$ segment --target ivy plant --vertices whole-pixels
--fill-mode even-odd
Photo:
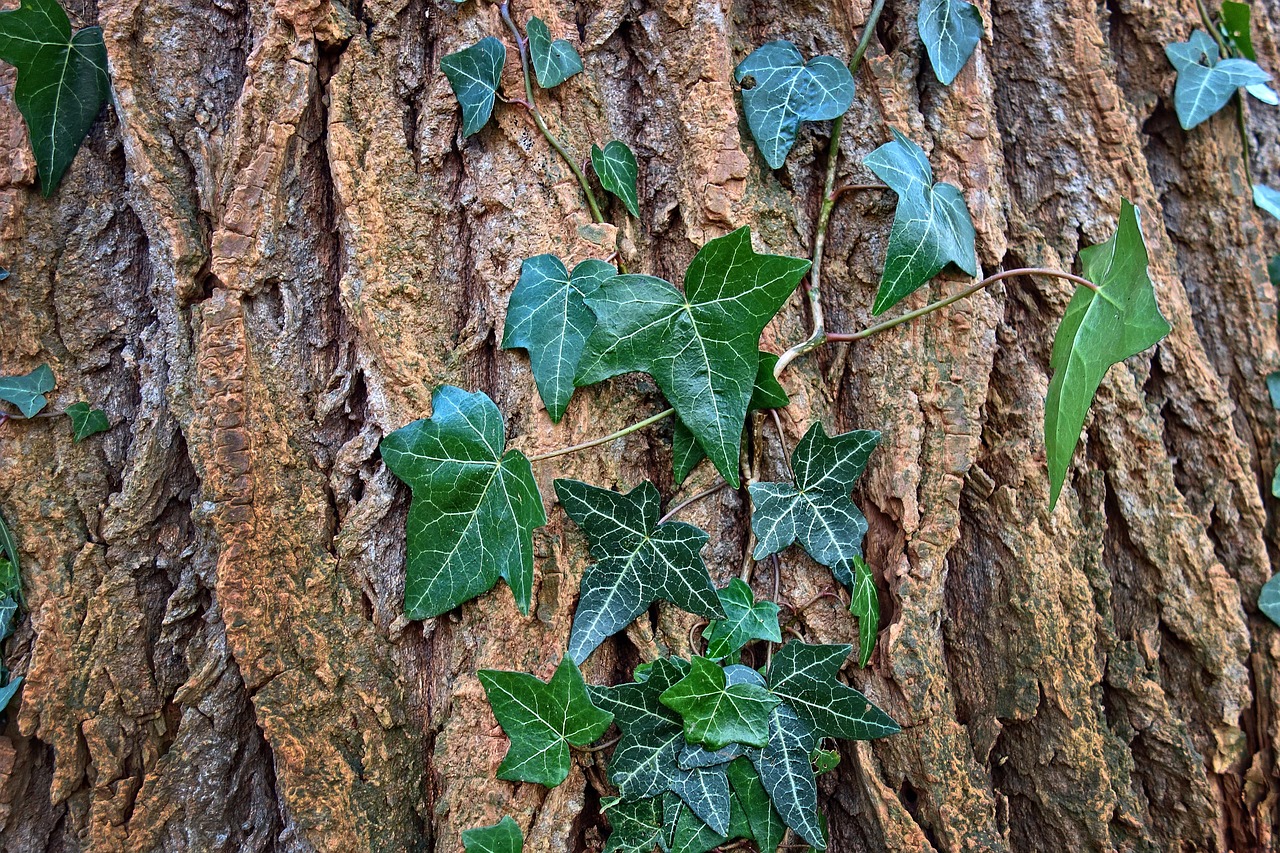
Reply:
[[[461,834],[465,853],[522,853],[524,839],[520,827],[512,817],[504,816],[497,824],[465,830]]]
[[[733,657],[751,641],[758,640],[781,644],[782,638],[778,617],[779,610],[777,603],[766,600],[757,602],[749,585],[740,578],[733,578],[727,587],[717,592],[725,617],[709,623],[702,635],[707,643],[706,656],[712,660],[722,661]]]
[[[526,29],[530,55],[538,84],[545,89],[553,88],[583,70],[583,64],[575,48],[565,39],[553,39],[546,23],[536,16],[529,21]]]
[[[1241,87],[1263,93],[1263,99],[1271,100],[1270,89],[1265,85],[1272,78],[1252,60],[1237,57],[1221,58],[1219,44],[1203,30],[1195,30],[1187,43],[1170,43],[1165,49],[1167,57],[1178,73],[1174,96],[1174,105],[1183,129],[1188,130],[1200,124],[1223,108]]]
[[[591,146],[591,159],[593,168],[599,178],[604,189],[621,200],[628,211],[634,217],[640,217],[637,186],[638,172],[638,165],[634,154],[626,144],[617,140],[612,140],[605,145],[603,149],[596,145]]]
[[[968,61],[983,36],[983,23],[980,11],[976,6],[963,0],[922,0],[918,14],[918,30],[937,78],[943,85],[950,85]]]
[[[0,400],[11,404],[19,410],[17,414],[0,412],[0,424],[10,420],[27,420],[39,417],[67,416],[71,425],[73,439],[77,442],[96,434],[110,429],[110,424],[104,412],[82,401],[74,403],[61,412],[45,412],[49,403],[48,395],[56,386],[56,379],[48,365],[41,365],[28,373],[20,375],[0,376]]]
[[[0,516],[0,645],[14,633],[23,599],[21,585],[19,555],[11,532],[4,519]],[[11,676],[6,666],[0,660],[0,712],[4,711],[21,686],[23,678]]]
[[[499,39],[490,36],[460,51],[446,55],[441,61],[441,69],[449,81],[461,108],[463,117],[462,130],[464,137],[477,133],[487,124],[492,114],[506,57],[506,47]]]

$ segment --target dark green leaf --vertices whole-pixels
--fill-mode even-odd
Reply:
[[[1159,310],[1148,271],[1148,256],[1135,207],[1124,200],[1116,232],[1106,243],[1084,249],[1079,253],[1084,277],[1098,286],[1098,292],[1082,286],[1078,287],[1055,334],[1050,363],[1053,374],[1046,401],[1045,431],[1051,492],[1051,510],[1057,500],[1092,400],[1108,368],[1158,343],[1171,329]]]
[[[682,769],[695,769],[725,764],[741,756],[746,754],[746,747],[738,743],[733,743],[714,751],[709,750],[700,744],[688,744],[681,749],[677,762]]]
[[[782,639],[778,621],[778,605],[770,600],[756,603],[751,588],[739,578],[733,578],[727,587],[718,591],[719,600],[726,615],[726,619],[713,621],[704,630],[704,637],[707,642],[707,657],[714,660],[722,660],[736,653],[752,640],[764,640],[781,644]]]
[[[659,697],[661,702],[681,715],[684,723],[685,740],[691,743],[700,743],[715,751],[734,742],[763,747],[768,737],[768,722],[772,710],[780,701],[760,685],[748,683],[729,684],[724,669],[706,658],[696,657],[691,660],[691,672]]]
[[[499,769],[498,779],[534,782],[553,788],[565,779],[570,769],[569,746],[584,747],[599,738],[613,721],[613,714],[594,705],[578,668],[566,654],[549,682],[545,683],[526,673],[489,670],[481,670],[478,674],[496,718],[512,743]]]
[[[23,678],[19,676],[10,679],[3,687],[0,687],[0,712],[4,711],[12,700],[23,682]]]
[[[7,558],[7,566],[0,577],[5,579],[12,577],[15,584],[19,583],[20,571],[20,558],[16,543],[9,527],[3,516],[0,516],[0,557]],[[0,587],[0,592],[7,592],[9,588],[8,581],[0,581],[4,585]]]
[[[523,348],[528,352],[532,371],[542,399],[553,422],[561,419],[574,390],[573,379],[587,339],[596,324],[596,317],[584,300],[596,294],[602,282],[618,273],[613,266],[602,261],[590,260],[578,264],[570,275],[564,264],[555,256],[544,253],[522,262],[520,277],[509,301],[502,347],[506,349]]]
[[[769,736],[766,747],[750,757],[762,785],[783,821],[805,841],[820,851],[826,848],[818,817],[816,782],[809,756],[818,741],[811,729],[785,702],[775,709],[770,720]]]
[[[727,819],[724,833],[718,832],[701,820],[688,804],[668,793],[663,800],[664,821],[672,833],[667,848],[670,853],[708,853],[727,840]],[[725,806],[726,816],[729,809],[726,786],[726,801]]]
[[[92,435],[109,430],[110,425],[104,412],[98,409],[91,409],[86,402],[76,402],[66,408],[65,412],[71,420],[73,439],[78,442]]]
[[[0,641],[12,634],[16,623],[19,606],[16,597],[7,593],[0,596]]]
[[[1251,12],[1249,4],[1230,0],[1224,0],[1221,11],[1222,23],[1225,35],[1244,58],[1256,62],[1257,58],[1251,39]]]
[[[37,163],[42,192],[47,198],[57,186],[110,94],[106,52],[101,27],[88,27],[73,33],[67,15],[55,0],[24,0],[18,10],[0,13],[0,59],[17,67],[19,78],[13,97],[26,122]]]
[[[575,382],[581,386],[629,372],[649,372],[726,481],[736,488],[739,482],[738,463],[740,440],[758,369],[760,333],[797,286],[810,264],[807,260],[754,253],[748,228],[741,228],[702,247],[686,273],[684,294],[662,279],[641,275],[620,275],[604,282],[598,296],[587,300],[599,320],[588,341]]]
[[[603,853],[652,853],[655,848],[661,845],[665,847],[666,825],[663,818],[661,795],[645,799],[628,801],[616,798],[602,802],[602,811],[609,822],[611,831]]]
[[[832,771],[837,767],[840,761],[840,755],[838,751],[818,748],[813,751],[810,757],[811,762],[814,767],[815,775],[819,776]]]
[[[951,263],[970,275],[976,275],[975,231],[961,191],[948,183],[934,183],[932,169],[922,149],[897,130],[892,128],[893,140],[879,147],[864,158],[864,163],[898,195],[899,200],[890,234],[886,263],[873,308],[874,315],[881,313],[935,277]]]
[[[836,677],[851,651],[848,645],[815,645],[792,641],[774,654],[768,677],[768,688],[798,714],[817,736],[854,740],[869,740],[891,735],[901,731],[899,725],[883,711],[869,702],[861,692],[838,681]]]
[[[1217,43],[1203,30],[1195,30],[1187,43],[1172,43],[1165,47],[1167,57],[1178,73],[1173,102],[1183,130],[1194,128],[1224,107],[1239,88],[1268,82],[1272,78],[1254,62],[1247,59],[1221,59]]]
[[[638,177],[638,166],[635,156],[627,145],[619,140],[609,141],[603,150],[593,144],[591,154],[593,167],[604,189],[622,200],[629,213],[634,217],[639,218],[637,181]]]
[[[54,375],[48,365],[41,365],[26,375],[0,377],[0,399],[17,406],[23,417],[31,418],[44,409],[48,401],[44,395],[53,390],[55,383]]]
[[[511,587],[519,610],[526,615],[530,607],[533,572],[532,531],[546,523],[545,513],[528,459],[516,449],[502,453],[505,443],[502,416],[494,402],[483,393],[469,393],[453,386],[440,386],[433,395],[431,419],[416,421],[385,437],[380,449],[387,467],[414,491],[407,523],[406,615],[415,620],[437,616],[487,591],[502,577]]]
[[[519,826],[511,816],[504,816],[497,824],[465,830],[461,834],[466,853],[520,853],[523,849],[524,838]]]
[[[1280,287],[1280,255],[1276,255],[1268,262],[1268,273],[1269,279],[1273,286]]]
[[[533,17],[527,25],[528,46],[537,81],[542,88],[547,89],[553,88],[583,70],[582,62],[575,48],[567,40],[559,39],[553,41],[548,26],[539,18]]]
[[[1253,199],[1256,206],[1280,220],[1280,191],[1264,185],[1255,185],[1253,187]]]
[[[506,48],[498,38],[486,37],[476,44],[457,52],[445,56],[441,62],[441,69],[449,81],[463,112],[463,136],[470,136],[483,128],[490,118],[506,57]]]
[[[779,169],[795,142],[802,122],[836,119],[850,108],[854,94],[854,80],[846,65],[834,56],[818,56],[806,63],[798,49],[789,41],[777,40],[763,45],[754,51],[735,68],[734,78],[742,87],[743,108],[753,137],[770,168]]]
[[[918,29],[937,77],[943,85],[950,85],[969,59],[983,35],[983,24],[981,15],[977,7],[963,0],[922,0],[918,16]]]
[[[1266,378],[1269,395],[1273,408],[1280,410],[1280,372],[1271,372]]]
[[[741,758],[732,762],[726,771],[737,807],[741,810],[748,832],[741,836],[755,841],[762,853],[774,853],[782,842],[787,827],[773,806],[756,770],[747,758]]]
[[[851,593],[850,612],[858,619],[859,635],[859,667],[866,667],[874,647],[879,629],[880,612],[878,594],[870,568],[861,556],[854,556],[852,560],[854,581]]]
[[[1260,610],[1273,622],[1280,626],[1280,573],[1272,576],[1262,588],[1258,602]]]

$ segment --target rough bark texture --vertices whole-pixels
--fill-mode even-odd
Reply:
[[[0,740],[0,851],[458,851],[460,831],[512,813],[537,851],[597,850],[605,831],[589,761],[554,790],[494,780],[505,745],[473,672],[485,666],[550,673],[562,652],[587,552],[559,509],[538,537],[534,616],[520,619],[504,586],[440,620],[409,624],[401,617],[406,492],[378,461],[379,438],[428,411],[431,387],[444,382],[488,392],[506,412],[513,445],[535,452],[597,436],[664,405],[648,381],[628,376],[578,396],[558,427],[545,417],[523,357],[496,347],[521,258],[550,250],[575,261],[620,249],[631,268],[676,279],[702,242],[748,224],[760,249],[807,255],[827,128],[808,129],[782,171],[767,171],[740,121],[731,69],[757,43],[784,36],[806,51],[850,55],[870,4],[837,0],[520,0],[514,10],[579,43],[587,70],[541,101],[573,151],[619,137],[640,156],[642,221],[592,227],[576,184],[519,107],[498,105],[495,124],[465,142],[439,57],[501,28],[496,6],[476,0],[334,0],[71,0],[72,15],[105,27],[115,97],[53,199],[41,199],[7,69],[0,87],[0,250],[13,277],[0,286],[0,367],[9,374],[49,361],[60,381],[56,405],[87,398],[105,407],[114,429],[76,446],[63,422],[7,423],[0,431],[0,506],[19,536],[29,611],[5,658],[27,681]],[[915,31],[916,0],[891,0],[862,71],[842,143],[842,180],[867,181],[859,160],[898,126],[926,147],[939,178],[962,186],[976,221],[980,266],[1070,265],[1078,249],[1108,237],[1124,195],[1142,208],[1159,301],[1175,330],[1159,347],[1113,370],[1102,387],[1058,510],[1050,515],[1041,428],[1052,331],[1071,293],[1060,282],[1019,280],[863,344],[826,348],[788,373],[790,445],[810,420],[885,432],[860,492],[886,626],[870,668],[849,677],[906,726],[897,738],[842,747],[844,762],[821,783],[835,851],[1275,850],[1280,634],[1254,606],[1280,544],[1269,486],[1280,438],[1263,377],[1279,367],[1275,292],[1264,272],[1278,229],[1251,206],[1230,111],[1187,134],[1177,128],[1163,47],[1200,24],[1191,0],[979,0],[988,36],[951,89],[936,84]],[[841,200],[828,243],[825,301],[831,329],[866,326],[893,210],[892,195],[865,191]],[[537,465],[545,498],[559,475],[628,488],[649,476],[670,496],[669,432],[652,428],[596,452]],[[587,678],[614,679],[659,648],[686,651],[689,616],[663,609],[596,653]],[[686,513],[713,534],[707,561],[722,582],[739,569],[747,534],[745,502],[728,491]],[[795,606],[832,587],[829,573],[788,551],[782,564],[783,600]],[[1279,113],[1253,105],[1258,177],[1280,185]],[[856,635],[847,612],[822,598],[797,623],[810,640],[845,643]],[[1278,3],[1253,4],[1262,64],[1277,70]],[[804,335],[807,312],[798,296],[764,337],[775,352]],[[765,477],[782,470],[776,433],[756,427],[754,450]],[[908,301],[911,308],[959,283],[945,277]],[[704,466],[686,494],[713,482]],[[512,56],[506,91],[520,88]]]

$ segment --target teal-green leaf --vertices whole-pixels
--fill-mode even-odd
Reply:
[[[522,853],[524,839],[520,827],[512,817],[504,816],[499,822],[493,825],[464,830],[461,834],[465,853]]]
[[[1256,206],[1280,220],[1280,191],[1264,185],[1254,184],[1253,189],[1253,199]]]
[[[563,263],[554,255],[544,254],[527,259],[522,263],[520,277],[509,301],[502,345],[504,349],[524,348],[528,353],[532,371],[541,397],[553,422],[559,422],[574,391],[573,379],[587,339],[596,324],[596,317],[584,300],[596,294],[602,282],[616,275],[616,268],[600,260],[588,260],[576,265],[571,276]]]
[[[1280,465],[1279,463],[1273,474],[1273,478],[1271,490],[1274,497],[1280,498]]]
[[[745,227],[707,243],[695,257],[685,275],[685,292],[660,279],[642,275],[620,275],[604,282],[597,296],[586,300],[598,320],[579,365],[575,383],[580,387],[629,372],[645,372],[651,375],[722,476],[735,488],[739,482],[738,460],[741,436],[758,369],[760,333],[794,290],[811,263],[793,257],[757,254],[751,247],[750,230]]]
[[[969,59],[983,35],[983,23],[981,14],[977,7],[963,0],[922,0],[918,16],[918,29],[936,75],[942,84],[950,85]]]
[[[611,831],[603,853],[653,853],[655,848],[666,843],[666,826],[663,816],[661,795],[629,802],[618,798],[602,801],[601,810],[609,823]]]
[[[777,40],[765,44],[755,50],[738,65],[734,72],[734,80],[741,85],[743,109],[752,135],[770,168],[779,169],[796,140],[802,122],[836,119],[851,107],[854,94],[854,80],[846,65],[834,56],[818,56],[806,63],[800,51],[789,41]]]
[[[3,687],[0,687],[0,712],[4,712],[23,682],[23,678],[19,676],[11,678]]]
[[[405,612],[411,620],[435,617],[489,590],[501,577],[511,586],[519,610],[527,615],[531,603],[533,574],[532,531],[547,522],[544,509],[528,459],[518,450],[503,451],[505,444],[503,419],[495,403],[482,392],[470,393],[452,386],[441,386],[432,396],[433,417],[413,422],[385,437],[379,450],[389,470],[410,487],[414,494],[407,521]]]
[[[6,639],[12,634],[16,622],[19,605],[15,596],[6,593],[0,596],[0,640]]]
[[[853,585],[851,591],[850,613],[858,619],[859,637],[859,667],[866,667],[874,647],[878,633],[880,613],[878,594],[870,568],[861,556],[854,556],[852,560],[853,572]]]
[[[1165,45],[1166,58],[1178,70],[1173,102],[1182,128],[1188,130],[1203,122],[1224,107],[1239,88],[1266,83],[1272,78],[1251,60],[1234,58],[1221,59],[1218,44],[1203,30],[1194,30],[1188,42]]]
[[[1280,410],[1280,371],[1268,374],[1266,378],[1270,401],[1275,409]]]
[[[1226,37],[1235,47],[1242,57],[1256,62],[1257,58],[1251,39],[1251,10],[1249,4],[1230,0],[1224,0],[1221,9],[1222,26]]]
[[[26,122],[37,165],[43,196],[49,196],[57,186],[110,93],[106,52],[101,27],[86,27],[73,34],[68,17],[56,0],[24,0],[18,10],[0,13],[0,59],[18,68],[18,81],[14,95],[15,101]]]
[[[1261,590],[1258,602],[1260,610],[1273,622],[1280,626],[1280,572],[1270,578]]]
[[[441,61],[441,69],[449,81],[463,112],[463,136],[470,136],[483,128],[491,116],[506,57],[506,46],[496,37],[486,37],[474,45],[446,56]]]
[[[706,656],[713,660],[722,660],[737,653],[751,640],[763,640],[781,644],[782,638],[778,620],[778,605],[771,601],[756,602],[751,587],[739,578],[733,578],[727,587],[718,591],[719,600],[726,615],[725,620],[715,620],[709,623],[703,634],[707,642]]]
[[[1155,345],[1169,333],[1171,327],[1159,311],[1148,269],[1148,255],[1135,206],[1124,200],[1116,232],[1107,242],[1080,251],[1083,276],[1097,286],[1098,292],[1080,285],[1071,299],[1055,336],[1049,364],[1053,372],[1046,401],[1045,432],[1051,494],[1050,509],[1056,504],[1091,402],[1108,368]]]
[[[632,216],[639,218],[637,181],[638,177],[638,164],[632,151],[625,143],[613,139],[602,149],[593,144],[591,156],[593,168],[599,178],[604,189],[619,198]]]
[[[862,554],[862,541],[867,529],[866,519],[849,497],[854,484],[864,471],[871,453],[879,442],[880,434],[875,431],[856,430],[829,438],[820,422],[814,422],[791,454],[795,483],[771,482],[751,484],[749,490],[755,507],[751,522],[757,541],[752,557],[759,560],[798,541],[814,560],[833,569],[838,580],[847,587],[852,586],[851,559]]]
[[[92,409],[86,402],[76,402],[66,408],[65,412],[70,419],[72,427],[73,439],[77,442],[95,434],[109,430],[110,425],[104,412],[98,409]]]
[[[817,738],[810,727],[785,702],[775,708],[770,720],[769,737],[765,747],[749,756],[762,785],[782,820],[805,841],[818,850],[825,850],[825,843],[818,814],[816,781],[809,756],[817,744]]]
[[[44,395],[53,390],[55,383],[54,375],[48,365],[41,365],[28,374],[0,377],[0,399],[17,406],[23,417],[31,418],[44,409],[48,401]]]
[[[547,89],[553,88],[584,69],[578,53],[571,43],[563,39],[552,40],[551,34],[545,22],[534,16],[527,25],[528,46],[537,81],[542,88]]]
[[[686,740],[690,743],[700,743],[714,750],[736,743],[762,747],[767,742],[769,716],[780,700],[758,684],[747,681],[730,684],[724,668],[706,658],[693,657],[689,674],[661,694],[659,701],[682,716]]]
[[[922,149],[896,129],[892,129],[893,139],[864,157],[864,163],[896,193],[899,199],[890,233],[886,262],[873,308],[874,315],[881,313],[932,279],[952,263],[970,276],[976,275],[975,230],[961,191],[949,183],[934,183],[932,169]]]
[[[579,669],[566,654],[548,683],[525,673],[481,669],[478,674],[495,716],[512,743],[497,773],[499,779],[534,782],[553,788],[565,779],[570,769],[570,746],[585,747],[600,737],[613,721],[614,715],[593,705]]]
[[[900,731],[900,726],[882,710],[868,701],[861,692],[838,681],[836,677],[851,651],[848,645],[817,645],[792,641],[775,653],[768,674],[768,688],[798,714],[817,736],[854,740],[869,740],[893,735]]]
[[[1280,287],[1280,254],[1272,257],[1268,264],[1268,277],[1273,286]]]
[[[726,770],[735,803],[744,818],[746,832],[740,836],[755,841],[762,853],[774,853],[781,844],[786,831],[786,825],[772,804],[758,774],[748,759],[740,758],[733,761]]]

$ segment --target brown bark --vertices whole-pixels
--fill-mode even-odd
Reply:
[[[105,28],[115,98],[53,198],[42,200],[7,72],[0,97],[0,249],[13,277],[0,286],[0,366],[10,374],[49,361],[60,381],[56,402],[99,401],[114,429],[78,446],[56,420],[0,428],[0,505],[20,539],[29,611],[5,658],[27,681],[0,742],[0,851],[458,851],[460,831],[512,813],[536,851],[597,849],[605,830],[587,765],[553,791],[494,779],[505,745],[473,672],[484,666],[550,673],[563,650],[586,554],[581,536],[557,509],[538,538],[534,616],[522,620],[503,586],[445,618],[407,625],[401,615],[406,492],[378,461],[378,439],[429,410],[430,388],[445,382],[488,392],[505,412],[513,445],[536,452],[596,436],[664,406],[649,383],[630,376],[578,395],[560,426],[546,419],[523,357],[496,347],[520,259],[549,250],[575,261],[620,249],[632,269],[676,279],[701,243],[745,223],[768,250],[806,256],[817,204],[826,127],[809,129],[780,173],[764,168],[738,115],[730,71],[754,44],[785,36],[806,51],[850,55],[869,2],[517,2],[517,18],[538,14],[580,45],[587,71],[542,99],[550,121],[578,154],[613,137],[629,142],[641,160],[642,221],[592,227],[576,184],[519,107],[498,105],[495,124],[465,142],[439,57],[502,28],[491,3],[436,0],[274,0],[100,0],[96,9],[72,0],[71,12]],[[962,186],[974,216],[983,271],[1034,263],[1068,269],[1079,249],[1108,237],[1123,195],[1141,206],[1158,297],[1175,330],[1157,349],[1114,369],[1102,386],[1059,508],[1049,514],[1041,426],[1052,332],[1070,294],[1060,282],[1019,280],[865,343],[827,347],[790,370],[789,444],[811,420],[885,433],[857,498],[872,523],[867,548],[880,585],[885,626],[871,667],[849,677],[906,726],[902,735],[872,744],[842,744],[843,763],[821,783],[835,851],[1250,850],[1275,848],[1280,633],[1254,606],[1279,544],[1268,486],[1280,439],[1263,378],[1278,367],[1275,292],[1264,271],[1278,228],[1251,205],[1229,112],[1188,133],[1177,128],[1163,46],[1199,25],[1192,1],[979,2],[989,35],[952,88],[937,85],[915,34],[915,0],[891,0],[862,71],[843,137],[841,180],[866,182],[860,159],[898,126],[928,150],[939,178]],[[891,195],[863,192],[842,198],[827,241],[827,324],[847,332],[866,325],[894,207]],[[672,495],[667,433],[657,427],[593,452],[536,466],[548,504],[555,475],[629,488],[647,476]],[[590,680],[613,679],[658,648],[685,651],[690,616],[665,609],[605,646],[585,669]],[[728,490],[686,514],[713,534],[707,562],[722,583],[740,567],[748,508]],[[1258,179],[1280,185],[1280,119],[1257,104],[1252,113]],[[829,573],[790,551],[783,558],[783,601],[795,605],[832,586]],[[811,640],[846,643],[856,636],[850,616],[824,598],[799,623]],[[1254,3],[1255,42],[1274,71],[1280,4]],[[805,308],[797,296],[764,339],[775,352],[804,336]],[[757,448],[767,472],[780,472],[780,445],[766,428]],[[960,283],[945,277],[908,301],[911,308]],[[713,482],[701,468],[686,495]],[[511,56],[506,90],[519,91]]]

